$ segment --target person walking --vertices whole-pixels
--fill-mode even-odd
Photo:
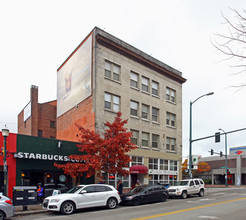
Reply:
[[[40,185],[38,185],[37,194],[37,198],[38,202],[42,203],[43,201],[43,187]]]
[[[135,185],[135,187],[141,186],[141,184],[139,180],[138,179]]]
[[[120,195],[122,195],[123,191],[123,184],[121,180],[118,181],[117,189]]]

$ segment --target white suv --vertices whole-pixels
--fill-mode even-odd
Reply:
[[[121,201],[120,197],[117,190],[112,186],[104,184],[92,184],[88,185],[80,185],[70,190],[66,193],[47,197],[44,201],[43,204],[44,209],[51,211],[61,212],[61,213],[66,215],[71,214],[77,209],[86,208],[91,207],[106,206],[111,209],[116,208]]]
[[[169,197],[180,196],[184,199],[188,197],[187,196],[196,194],[202,197],[204,196],[205,188],[205,186],[203,181],[204,180],[196,178],[198,179],[190,179],[182,180],[177,183],[177,186],[170,186],[168,189],[169,193]]]

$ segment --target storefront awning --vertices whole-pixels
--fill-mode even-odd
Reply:
[[[144,174],[148,173],[148,168],[146,166],[142,165],[134,165],[130,167],[130,173],[134,174],[134,173],[136,174],[141,173],[139,174]]]

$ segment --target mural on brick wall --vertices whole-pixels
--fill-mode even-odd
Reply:
[[[62,66],[58,69],[57,76],[57,117],[58,117],[78,104],[85,99],[91,95],[91,70],[92,48],[92,35],[90,35],[74,52]]]

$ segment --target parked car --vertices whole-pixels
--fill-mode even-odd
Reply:
[[[188,196],[196,194],[200,196],[201,197],[203,197],[205,192],[205,185],[202,179],[196,178],[198,179],[188,179],[177,182],[177,186],[170,186],[168,189],[170,198],[171,197],[179,196],[184,199]]]
[[[5,196],[0,193],[0,220],[14,216],[15,212],[15,208],[12,203],[11,199]]]
[[[115,209],[121,200],[117,190],[112,186],[104,184],[92,184],[88,185],[80,185],[70,190],[66,193],[52,196],[46,198],[43,203],[43,208],[52,211],[60,212],[67,215],[71,214],[77,209],[85,208],[102,206],[106,206],[110,209]]]
[[[143,185],[145,186],[140,186],[135,188],[128,193],[126,194],[121,195],[122,204],[139,205],[143,203],[160,202],[165,202],[168,197],[168,192],[166,188],[162,185],[156,185],[152,186],[148,185]]]
[[[46,183],[48,184],[44,184],[44,198],[45,198],[52,195],[54,190],[58,190],[62,193],[64,193],[68,191],[68,187],[65,186],[65,184],[62,184],[58,183],[60,184],[50,183]]]

